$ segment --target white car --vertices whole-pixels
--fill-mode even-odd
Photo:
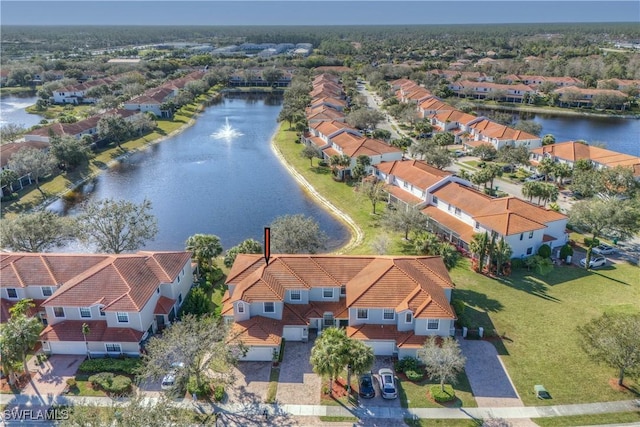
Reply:
[[[616,252],[616,248],[606,244],[601,244],[592,249],[592,252],[596,254],[603,255],[611,254]]]
[[[381,395],[384,399],[393,399],[397,398],[397,388],[394,374],[392,370],[387,368],[383,368],[378,371],[378,378],[380,387]]]
[[[601,267],[606,265],[606,259],[604,256],[596,255],[592,256],[589,264],[589,268],[593,269],[596,268]],[[579,264],[583,267],[587,266],[586,265],[586,258],[584,258],[579,261]]]
[[[533,175],[525,179],[525,183],[526,182],[540,181],[544,179],[544,176],[542,175]]]
[[[161,384],[161,390],[167,390],[172,389],[175,385],[175,379],[177,370],[184,367],[184,364],[181,362],[177,362],[171,364],[171,369],[163,378]]]

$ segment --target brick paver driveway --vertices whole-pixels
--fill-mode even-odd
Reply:
[[[283,360],[280,366],[280,372],[279,381],[276,399],[279,403],[294,404],[320,404],[321,379],[313,372],[309,362],[310,358],[311,349],[313,345],[313,341],[307,343],[286,341]]]
[[[502,363],[494,346],[487,341],[458,339],[461,349],[466,359],[465,371],[469,380],[474,396],[479,407],[509,407],[524,406],[517,393]]]
[[[227,402],[250,405],[258,403],[263,403],[268,389],[271,366],[271,362],[239,362],[237,367],[234,370],[235,381],[232,387],[227,389]]]
[[[37,365],[35,357],[31,358],[27,364],[31,375],[31,379],[27,386],[22,390],[22,394],[38,397],[42,400],[50,396],[56,396],[62,394],[66,386],[66,379],[74,377],[79,366],[86,356],[70,355],[53,355],[41,366]]]

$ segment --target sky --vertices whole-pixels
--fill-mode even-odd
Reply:
[[[44,0],[37,1],[27,0],[12,1],[0,0],[0,24],[5,25],[387,25],[499,23],[578,22],[640,22],[640,0],[604,1],[573,0],[555,1],[520,0],[500,1],[417,0],[411,1],[305,0],[289,1],[255,0],[217,1],[213,0],[181,1],[146,0],[142,1],[102,1],[86,0],[66,1]]]

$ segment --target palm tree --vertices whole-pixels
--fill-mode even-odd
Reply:
[[[437,246],[436,254],[443,258],[442,259],[445,265],[448,270],[452,269],[456,265],[459,258],[459,254],[454,246],[447,242],[440,242]]]
[[[567,164],[565,163],[557,163],[554,168],[553,173],[554,177],[556,178],[559,185],[563,185],[564,178],[567,178],[571,176],[573,172],[572,168]]]
[[[332,394],[333,383],[347,363],[345,357],[345,347],[346,335],[343,330],[336,328],[328,328],[323,330],[322,334],[316,341],[311,351],[310,363],[314,372],[319,375],[329,377],[329,393]]]
[[[497,243],[494,251],[497,267],[497,274],[501,275],[503,271],[503,265],[506,261],[510,259],[513,254],[512,249],[509,244],[505,241],[502,235],[500,239]]]
[[[366,345],[361,341],[353,339],[347,339],[349,340],[347,360],[348,362],[347,369],[348,367],[347,383],[350,391],[351,389],[351,374],[354,373],[357,375],[370,371],[375,361],[375,357],[372,348]]]
[[[425,231],[423,231],[415,238],[414,245],[416,252],[427,255],[436,255],[438,252],[438,246],[440,242],[439,238],[435,234]]]
[[[87,336],[90,332],[90,328],[88,324],[87,323],[83,323],[82,326],[82,333],[84,338],[87,354],[88,358],[91,359],[91,355],[88,347]]]
[[[185,241],[185,250],[192,252],[192,257],[196,259],[198,263],[198,268],[201,269],[204,265],[209,266],[212,259],[220,255],[223,249],[221,245],[219,237],[211,234],[196,234],[191,236]]]
[[[489,245],[489,241],[488,232],[482,233],[475,233],[469,245],[470,249],[473,254],[477,257],[478,261],[478,267],[477,271],[482,272],[487,251]]]

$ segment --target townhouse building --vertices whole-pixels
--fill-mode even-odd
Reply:
[[[574,141],[566,141],[539,147],[530,151],[530,161],[532,166],[535,167],[545,158],[551,158],[554,162],[568,164],[572,169],[578,160],[590,160],[596,168],[600,169],[609,168],[613,168],[619,166],[631,169],[636,180],[640,180],[640,157],[624,154]]]
[[[440,257],[341,256],[337,255],[272,255],[268,265],[262,255],[239,254],[227,278],[228,289],[223,298],[222,317],[231,324],[234,338],[241,340],[249,347],[243,360],[270,361],[277,352],[283,338],[290,341],[306,341],[310,333],[319,332],[328,327],[344,327],[348,336],[361,340],[372,348],[375,355],[414,356],[429,335],[449,336],[454,334],[455,313],[450,304],[451,294],[454,285]]]
[[[541,146],[541,137],[503,125],[483,117],[478,120],[470,123],[468,127],[469,136],[462,139],[462,144],[467,148],[472,149],[482,144],[490,144],[497,150],[505,146],[512,146],[516,147],[523,146],[530,150]]]
[[[117,354],[139,355],[141,343],[151,335],[162,329],[174,319],[193,283],[193,269],[190,252],[153,252],[141,251],[134,254],[72,254],[50,253],[0,253],[1,301],[4,315],[15,302],[27,298],[33,299],[37,306],[36,313],[46,326],[40,335],[43,350],[51,354],[92,354],[96,355]],[[85,322],[90,330],[86,337],[82,333],[82,326]]]

